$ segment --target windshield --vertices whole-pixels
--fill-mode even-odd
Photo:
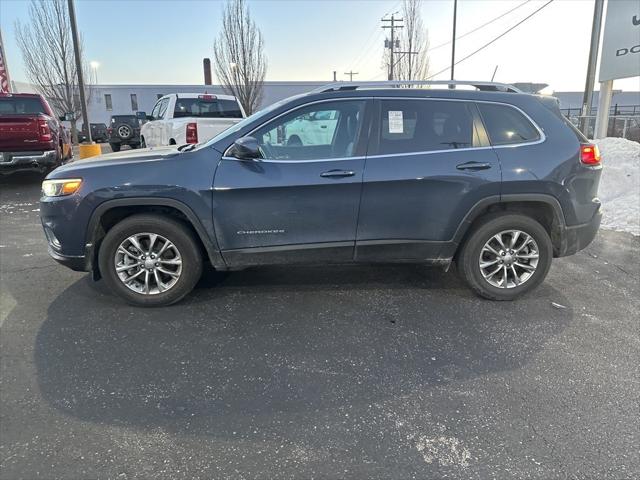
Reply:
[[[281,106],[297,98],[304,96],[305,94],[301,94],[299,95],[293,96],[270,105],[258,111],[231,127],[220,133],[204,144],[201,145],[203,147],[209,146],[231,136],[249,124],[267,115]]]

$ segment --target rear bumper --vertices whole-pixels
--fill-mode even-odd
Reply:
[[[6,174],[24,170],[42,170],[48,167],[56,165],[58,161],[56,149],[46,151],[16,152],[0,152],[0,174]]]
[[[591,243],[597,234],[602,218],[602,209],[598,208],[592,219],[587,223],[578,225],[565,227],[564,233],[559,251],[557,255],[559,257],[572,255],[585,248]]]

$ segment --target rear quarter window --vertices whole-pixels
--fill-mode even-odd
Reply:
[[[515,144],[532,142],[540,139],[540,133],[532,123],[521,112],[514,108],[506,105],[493,104],[487,103],[477,103],[491,143],[494,146]]]

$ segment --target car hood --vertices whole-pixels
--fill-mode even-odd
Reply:
[[[155,147],[117,152],[105,154],[85,159],[81,159],[70,162],[56,169],[48,178],[55,178],[66,172],[83,170],[89,168],[93,168],[111,165],[126,164],[124,163],[135,162],[156,161],[182,154],[176,145]]]

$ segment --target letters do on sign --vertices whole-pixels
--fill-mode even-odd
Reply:
[[[640,76],[640,3],[636,0],[608,0],[603,39],[599,78],[599,82],[636,76]]]

